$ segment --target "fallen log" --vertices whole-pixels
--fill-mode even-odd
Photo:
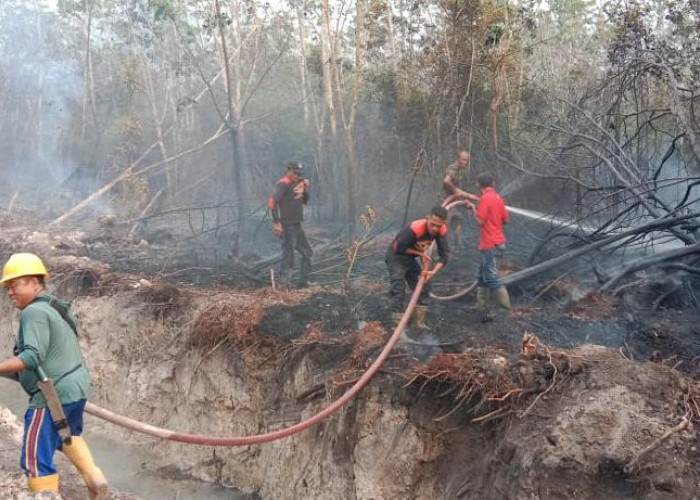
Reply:
[[[144,208],[139,217],[133,224],[128,234],[128,239],[132,240],[141,227],[142,226],[142,222],[147,215],[156,204],[165,190],[165,188],[161,188],[152,198],[145,208]]]
[[[103,186],[56,219],[49,223],[49,226],[55,226],[62,223],[76,214],[99,198],[113,189],[117,185],[132,175],[135,169],[141,162],[159,143],[155,142],[150,147],[145,150],[143,154],[128,167],[118,175],[114,179]]]
[[[697,217],[699,213],[695,213],[666,219],[660,219],[617,234],[615,234],[566,253],[560,256],[510,274],[503,278],[504,284],[509,285],[532,277],[555,268],[583,255],[616,242],[642,233],[662,230],[672,227],[683,221]],[[455,294],[447,296],[440,296],[430,293],[431,297],[437,300],[448,301],[457,299],[467,295],[477,287],[474,283],[463,290]],[[694,251],[688,251],[684,256]],[[661,262],[669,259],[662,259]],[[695,247],[700,244],[690,246]]]
[[[700,243],[698,243],[680,248],[678,248],[657,254],[649,257],[637,259],[623,268],[622,271],[614,276],[599,289],[601,291],[606,291],[617,284],[624,277],[634,272],[647,268],[652,267],[670,260],[680,258],[688,255],[700,253]]]
[[[276,264],[281,260],[282,256],[280,253],[255,262],[247,266],[248,271],[254,274],[268,273],[270,267]],[[331,251],[335,252],[340,259],[344,259],[346,258],[341,244],[333,242],[332,243],[316,245],[312,245],[313,251],[315,256],[321,256]],[[317,264],[322,261],[317,261],[313,264]]]

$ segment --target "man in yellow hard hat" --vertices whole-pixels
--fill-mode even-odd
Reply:
[[[55,450],[61,450],[79,470],[88,488],[90,499],[108,499],[107,482],[101,470],[97,467],[85,442],[81,436],[83,429],[83,415],[89,391],[89,375],[79,346],[74,317],[70,310],[70,304],[45,292],[45,283],[48,273],[40,257],[27,253],[12,254],[3,269],[1,281],[7,290],[10,301],[20,310],[20,324],[13,357],[0,361],[0,375],[16,378],[30,397],[29,404],[24,420],[24,435],[21,456],[21,465],[27,477],[28,487],[31,492],[49,491],[59,492],[59,478],[53,462]]]

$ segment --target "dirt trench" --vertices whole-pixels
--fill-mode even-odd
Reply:
[[[697,432],[691,427],[673,435],[642,458],[634,471],[623,470],[634,455],[680,421],[695,403],[693,382],[664,364],[627,361],[616,350],[588,345],[571,350],[542,347],[529,358],[511,347],[520,343],[519,337],[508,346],[465,347],[427,357],[410,347],[396,350],[382,372],[352,403],[323,423],[291,438],[260,446],[227,449],[189,446],[139,436],[91,419],[90,425],[127,444],[147,443],[164,458],[159,463],[143,464],[166,478],[189,477],[245,489],[254,497],[275,499],[576,498],[695,498],[698,482]],[[180,431],[215,435],[249,435],[291,425],[323,408],[355,380],[388,336],[382,324],[348,321],[343,296],[321,288],[301,292],[243,291],[204,291],[145,281],[136,276],[111,273],[85,260],[54,261],[58,293],[73,299],[81,324],[81,338],[94,382],[94,403],[140,420]],[[2,317],[11,317],[9,305],[2,299]],[[452,367],[435,371],[438,362],[450,362]],[[88,268],[94,271],[90,282],[83,280]]]

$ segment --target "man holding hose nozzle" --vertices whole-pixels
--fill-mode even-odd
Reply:
[[[282,239],[282,258],[280,264],[279,276],[281,284],[288,285],[288,275],[294,265],[294,255],[295,249],[301,256],[301,263],[297,288],[305,288],[308,284],[308,278],[311,268],[311,259],[313,252],[301,225],[303,218],[303,208],[309,198],[309,181],[303,178],[303,166],[299,163],[291,162],[287,164],[285,176],[279,180],[272,195],[267,202],[274,222],[273,227],[274,234]]]
[[[392,319],[396,322],[401,320],[404,304],[406,282],[414,290],[422,273],[425,278],[425,284],[414,312],[415,326],[421,329],[427,329],[425,322],[427,310],[426,304],[428,299],[430,288],[429,281],[447,264],[449,257],[449,248],[447,240],[446,209],[438,206],[433,208],[429,216],[412,222],[398,233],[387,251],[385,260],[388,268],[390,282],[389,295],[391,302]],[[430,270],[431,258],[427,252],[433,240],[437,243],[437,250],[440,260]],[[402,333],[402,341],[408,341],[407,337]],[[420,257],[421,265],[416,261]]]
[[[16,253],[9,258],[2,271],[2,282],[13,305],[21,310],[15,355],[0,362],[0,375],[17,380],[29,395],[29,405],[24,420],[24,435],[21,454],[21,465],[27,477],[28,489],[32,492],[59,492],[59,477],[52,460],[56,450],[61,450],[78,469],[87,485],[90,499],[105,499],[109,497],[107,482],[102,472],[96,465],[82,436],[84,411],[89,391],[89,377],[78,341],[75,319],[70,310],[70,304],[46,293],[44,280],[49,275],[42,261],[35,255],[27,253]]]
[[[480,228],[479,249],[481,256],[478,278],[477,299],[476,308],[484,314],[483,321],[489,321],[493,319],[490,313],[491,305],[494,302],[503,309],[510,309],[510,301],[508,291],[498,273],[495,258],[504,252],[506,240],[503,230],[503,225],[509,222],[509,216],[503,198],[494,190],[494,179],[492,175],[485,173],[478,175],[477,182],[481,191],[478,207],[470,203],[475,219]]]

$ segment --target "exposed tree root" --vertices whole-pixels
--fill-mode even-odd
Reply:
[[[508,359],[499,351],[483,348],[457,354],[438,354],[427,364],[413,367],[408,371],[406,386],[419,384],[418,393],[431,386],[438,397],[450,396],[457,404],[434,421],[444,420],[466,406],[472,414],[484,405],[493,409],[482,415],[471,419],[475,423],[514,414],[521,418],[527,416],[538,401],[565,380],[565,376],[580,372],[583,368],[583,359],[567,351],[552,349],[542,343],[534,335],[526,333],[523,339],[523,352],[525,359]],[[536,393],[535,398],[531,401],[526,397]]]
[[[668,430],[646,447],[636,453],[624,467],[623,470],[627,475],[633,472],[638,465],[640,461],[644,456],[658,447],[667,439],[672,435],[686,429],[690,426],[690,421],[688,417],[684,416],[679,424]]]

